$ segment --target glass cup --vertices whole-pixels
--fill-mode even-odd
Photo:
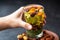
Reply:
[[[24,21],[32,25],[32,29],[31,30],[27,30],[26,32],[27,36],[31,37],[32,38],[39,38],[43,36],[43,26],[45,18],[45,16],[44,7],[40,5],[39,7],[32,7],[28,9],[24,10],[24,12],[23,17]],[[31,6],[31,5],[30,4],[30,6]]]

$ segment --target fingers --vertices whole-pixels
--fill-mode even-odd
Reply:
[[[43,27],[46,23],[46,20],[43,21]]]
[[[42,8],[40,7],[44,8],[42,5],[32,4],[30,5],[25,6],[25,8],[26,10],[32,8],[30,7],[35,7],[35,8],[39,7]]]
[[[31,30],[32,28],[32,26],[28,23],[25,22],[21,20],[19,24],[20,24],[20,26],[26,29]]]

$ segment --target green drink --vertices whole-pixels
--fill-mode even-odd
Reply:
[[[43,7],[39,7],[35,8],[33,7],[29,9],[28,10],[28,11],[25,10],[24,14],[24,18],[25,22],[26,22],[32,25],[32,29],[31,30],[27,30],[26,32],[28,36],[34,38],[38,38],[43,36],[43,30],[42,32],[44,21],[45,17],[44,19],[45,16],[44,9]]]

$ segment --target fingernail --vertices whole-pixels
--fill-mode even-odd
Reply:
[[[28,30],[31,30],[32,28],[32,26],[30,24],[28,27]]]
[[[25,25],[26,29],[31,30],[32,28],[33,27],[29,24],[27,24]]]

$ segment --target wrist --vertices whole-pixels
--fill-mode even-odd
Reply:
[[[0,30],[4,30],[5,29],[10,28],[9,23],[9,19],[5,17],[0,17]]]
[[[0,20],[1,23],[7,25],[11,24],[9,23],[10,19],[6,17],[1,17]]]
[[[9,17],[1,17],[0,20],[0,24],[6,27],[13,28],[17,27],[18,25],[19,27],[17,20],[8,16]]]

